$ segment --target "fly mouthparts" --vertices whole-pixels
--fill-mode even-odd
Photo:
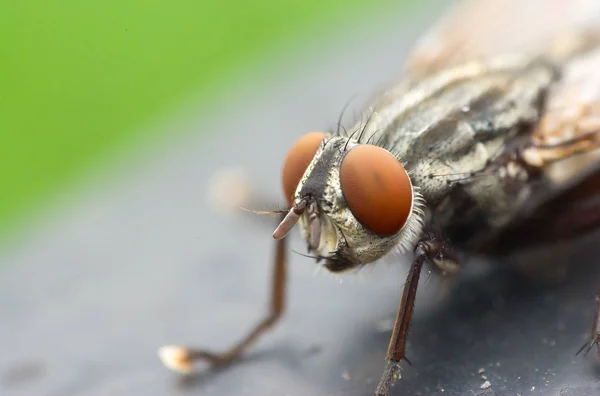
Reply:
[[[305,210],[306,204],[307,203],[303,202],[299,205],[291,208],[288,213],[276,229],[273,234],[273,238],[277,240],[284,238],[298,221]]]

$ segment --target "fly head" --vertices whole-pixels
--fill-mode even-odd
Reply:
[[[308,247],[308,251],[316,256],[318,262],[323,261],[326,268],[333,272],[340,272],[376,261],[397,247],[401,252],[412,248],[420,232],[423,213],[422,208],[423,201],[399,158],[384,148],[373,144],[363,144],[351,137],[312,132],[299,139],[291,148],[283,166],[282,179],[283,189],[290,208],[289,214],[273,234],[276,239],[284,237],[295,224],[299,222],[300,232]]]

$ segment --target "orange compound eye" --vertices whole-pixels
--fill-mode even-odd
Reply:
[[[288,153],[283,166],[282,177],[282,182],[284,193],[289,205],[292,206],[293,202],[293,196],[300,181],[303,175],[316,153],[321,143],[325,137],[325,134],[321,132],[312,132],[305,135],[296,141]]]
[[[340,174],[341,188],[348,206],[358,221],[369,230],[380,235],[393,235],[400,231],[406,222],[410,214],[413,198],[411,182],[405,169],[391,153],[380,147],[372,145],[360,145],[351,149],[344,158],[341,165]]]

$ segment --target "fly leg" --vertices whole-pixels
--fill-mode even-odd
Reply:
[[[274,326],[280,318],[284,312],[285,307],[286,277],[286,252],[285,239],[276,240],[275,256],[272,277],[272,283],[270,309],[268,313],[256,326],[251,329],[246,336],[227,350],[219,353],[201,349],[178,346],[165,346],[159,349],[159,356],[164,364],[170,369],[184,373],[188,373],[192,372],[194,363],[198,361],[204,361],[213,366],[226,365],[241,357],[246,350],[261,336]]]
[[[408,331],[414,308],[418,284],[423,264],[428,260],[433,261],[440,257],[447,256],[444,253],[445,246],[443,242],[430,236],[419,241],[415,249],[415,255],[411,265],[403,291],[389,345],[386,358],[387,363],[378,385],[375,391],[375,396],[388,396],[390,388],[397,379],[401,378],[401,369],[400,364],[402,360],[406,360],[410,364],[405,354]]]
[[[596,292],[595,302],[596,300],[595,315],[590,336],[590,340],[585,343],[578,351],[576,355],[579,355],[580,353],[585,351],[584,355],[588,354],[595,345],[597,348],[597,359],[600,363],[600,289]]]

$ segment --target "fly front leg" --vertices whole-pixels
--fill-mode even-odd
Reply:
[[[207,350],[180,346],[165,346],[159,349],[159,356],[164,364],[169,368],[176,371],[184,373],[189,373],[193,371],[194,362],[203,361],[212,366],[226,365],[239,358],[250,348],[253,343],[275,325],[284,312],[286,299],[286,250],[285,239],[281,239],[276,241],[274,264],[272,276],[272,283],[270,309],[267,315],[255,326],[250,330],[246,336],[227,350],[219,353]]]
[[[443,241],[436,239],[431,236],[427,236],[419,241],[414,251],[415,253],[403,291],[397,315],[391,337],[386,358],[387,363],[379,383],[375,391],[375,396],[388,396],[390,388],[397,379],[401,378],[401,369],[400,364],[403,359],[410,363],[406,357],[406,347],[408,331],[414,308],[418,284],[423,264],[428,260],[435,263],[435,260],[450,260],[452,256],[446,252],[446,247]]]

